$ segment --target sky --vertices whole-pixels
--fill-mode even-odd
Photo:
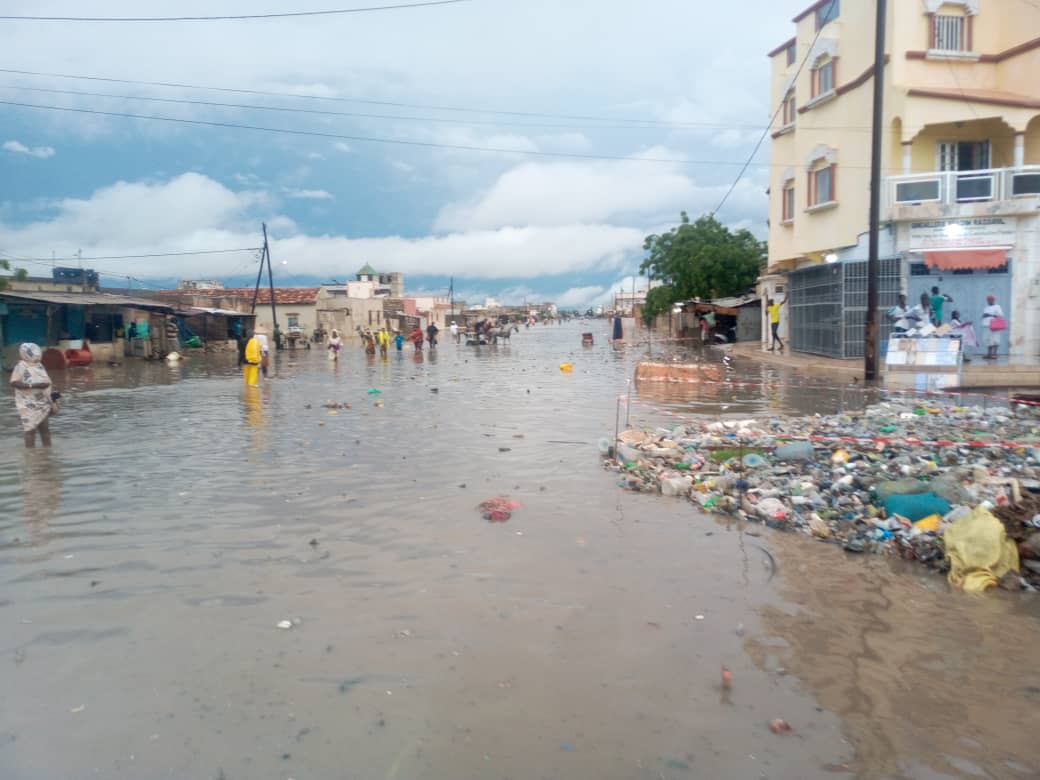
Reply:
[[[34,274],[49,274],[50,260],[96,268],[108,286],[169,287],[179,279],[216,279],[245,284],[256,274],[262,222],[268,226],[277,285],[307,285],[349,278],[366,262],[381,271],[403,271],[409,291],[445,292],[453,277],[456,297],[476,303],[491,295],[502,301],[551,300],[570,308],[604,302],[639,271],[644,237],[673,227],[683,209],[695,217],[716,209],[769,120],[767,52],[793,34],[792,18],[808,0],[745,0],[739,3],[674,0],[470,0],[454,4],[353,14],[212,22],[0,21],[5,43],[0,59],[0,224],[0,256]],[[258,14],[376,5],[355,0],[19,0],[4,3],[4,16],[162,16]],[[767,142],[717,217],[728,225],[766,236]]]

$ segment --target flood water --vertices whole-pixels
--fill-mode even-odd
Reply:
[[[278,355],[272,380],[247,390],[232,360],[196,356],[176,366],[136,363],[74,371],[55,379],[67,403],[53,423],[54,449],[25,452],[9,396],[0,410],[0,614],[5,628],[0,644],[0,778],[376,778],[567,778],[1035,778],[1040,761],[1036,711],[1040,701],[1040,608],[1034,599],[995,592],[981,599],[950,592],[942,578],[882,559],[850,558],[834,547],[708,517],[684,502],[623,493],[599,463],[597,440],[614,435],[618,395],[633,394],[632,422],[665,424],[676,414],[782,414],[855,408],[854,394],[812,387],[814,381],[745,363],[725,370],[747,386],[629,386],[640,348],[613,350],[603,322],[521,330],[509,345],[476,349],[445,343],[434,353],[370,359],[354,348],[331,364],[320,350]],[[499,495],[523,503],[505,524],[484,521],[476,504]],[[582,350],[579,333],[592,327],[598,344]],[[793,733],[770,733],[773,718],[786,719]],[[720,686],[722,664],[732,670],[732,690]],[[352,404],[330,415],[327,402]]]

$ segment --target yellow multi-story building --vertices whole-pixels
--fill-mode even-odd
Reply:
[[[994,295],[1010,321],[1000,349],[1016,358],[1040,357],[1040,3],[1033,0],[888,0],[884,108],[881,252],[890,269],[898,269],[898,288],[913,302],[934,286],[952,297],[944,318],[955,309],[979,326],[987,295]],[[819,0],[795,18],[795,36],[770,52],[772,106],[782,106],[772,129],[769,216],[769,271],[761,283],[767,297],[798,282],[798,269],[819,265],[865,261],[869,210],[875,13],[876,0]],[[794,348],[817,352],[799,329],[811,324],[812,310],[794,307],[789,317]]]

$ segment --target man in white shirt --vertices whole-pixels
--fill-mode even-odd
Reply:
[[[456,322],[452,321],[450,324],[450,332],[456,344],[460,342],[459,334],[459,328]]]

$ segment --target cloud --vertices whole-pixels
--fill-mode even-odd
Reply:
[[[362,258],[377,267],[421,275],[450,275],[483,279],[527,279],[596,270],[608,272],[625,264],[641,248],[644,232],[641,228],[607,224],[533,225],[466,230],[416,238],[398,236],[364,237],[307,233],[286,216],[274,213],[275,200],[259,190],[235,191],[201,174],[187,173],[162,182],[119,182],[96,191],[89,198],[60,200],[51,204],[51,216],[23,225],[0,224],[0,244],[23,256],[48,257],[53,249],[59,256],[71,256],[80,248],[85,256],[158,253],[257,246],[260,222],[266,220],[277,257],[288,261],[287,271],[294,275],[341,276],[355,268]],[[209,255],[201,257],[186,256],[173,262],[140,262],[133,267],[139,278],[233,275],[243,263],[243,255]],[[100,271],[121,271],[126,267],[98,261],[95,265]]]
[[[690,207],[699,189],[691,177],[679,169],[679,165],[632,161],[577,161],[573,162],[531,162],[519,164],[505,172],[486,190],[468,203],[448,206],[441,210],[434,224],[436,230],[459,230],[528,224],[551,225],[605,221],[637,215],[672,213]],[[668,150],[652,150],[652,156],[657,157],[669,154]]]
[[[575,308],[584,307],[597,301],[606,291],[605,287],[597,285],[592,286],[573,287],[554,297],[554,300],[560,308]]]
[[[348,144],[344,142],[337,142],[333,144],[333,148],[338,151],[344,153],[348,153],[352,152],[352,147]]]
[[[54,156],[57,153],[53,147],[47,146],[29,147],[16,140],[10,140],[2,143],[2,148],[9,152],[25,155],[41,159],[46,159]]]
[[[330,200],[335,199],[333,195],[325,190],[317,189],[300,189],[296,190],[287,190],[287,196],[292,199],[315,200]]]

